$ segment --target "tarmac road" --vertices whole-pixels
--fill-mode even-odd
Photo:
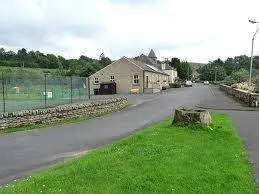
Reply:
[[[128,96],[131,106],[126,110],[90,120],[84,123],[70,125],[50,128],[45,128],[31,131],[11,133],[0,136],[0,184],[4,184],[16,179],[30,174],[31,171],[37,170],[46,167],[64,159],[108,143],[133,133],[138,130],[152,123],[157,122],[171,115],[175,108],[182,105],[189,106],[193,106],[202,101],[206,98],[210,98],[212,94],[208,86],[201,84],[196,84],[192,87],[186,88],[172,89],[156,94]]]

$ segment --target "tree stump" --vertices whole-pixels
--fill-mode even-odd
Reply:
[[[208,111],[201,109],[190,109],[182,107],[181,108],[177,108],[175,111],[174,119],[173,123],[188,124],[200,124],[207,125],[211,124],[212,120],[210,113]]]

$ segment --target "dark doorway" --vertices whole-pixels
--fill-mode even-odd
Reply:
[[[148,76],[146,76],[146,85],[145,83],[146,87],[147,89],[148,87],[148,83],[149,79],[148,81]]]
[[[116,94],[116,83],[114,82],[102,82],[104,83],[100,83],[99,95],[100,93],[100,95],[104,94],[102,95],[109,94]]]

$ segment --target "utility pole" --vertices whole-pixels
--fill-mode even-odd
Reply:
[[[253,33],[252,41],[251,56],[250,66],[249,79],[249,84],[251,84],[252,74],[253,59],[253,55],[254,41],[255,36],[257,33],[259,29],[259,26],[254,34]],[[250,23],[255,24],[255,23],[259,23],[258,21],[253,20],[249,20]]]
[[[216,84],[217,79],[216,79],[217,69],[216,67],[214,72],[215,72],[214,78],[215,80],[214,80]]]

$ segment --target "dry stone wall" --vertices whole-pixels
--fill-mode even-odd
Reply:
[[[84,115],[89,116],[96,116],[117,111],[127,107],[128,103],[127,98],[123,97],[121,98],[113,98],[109,99],[90,102],[75,103],[71,104],[61,105],[51,108],[31,110],[26,110],[8,113],[0,114],[0,129],[3,129],[12,127],[16,127],[29,124],[45,124],[64,120],[68,120],[72,118],[77,117]]]
[[[259,94],[255,93],[250,93],[246,91],[241,90],[233,88],[229,87],[231,86],[224,85],[220,85],[220,89],[229,95],[238,100],[246,104],[251,107],[255,107],[258,108],[259,106]]]

